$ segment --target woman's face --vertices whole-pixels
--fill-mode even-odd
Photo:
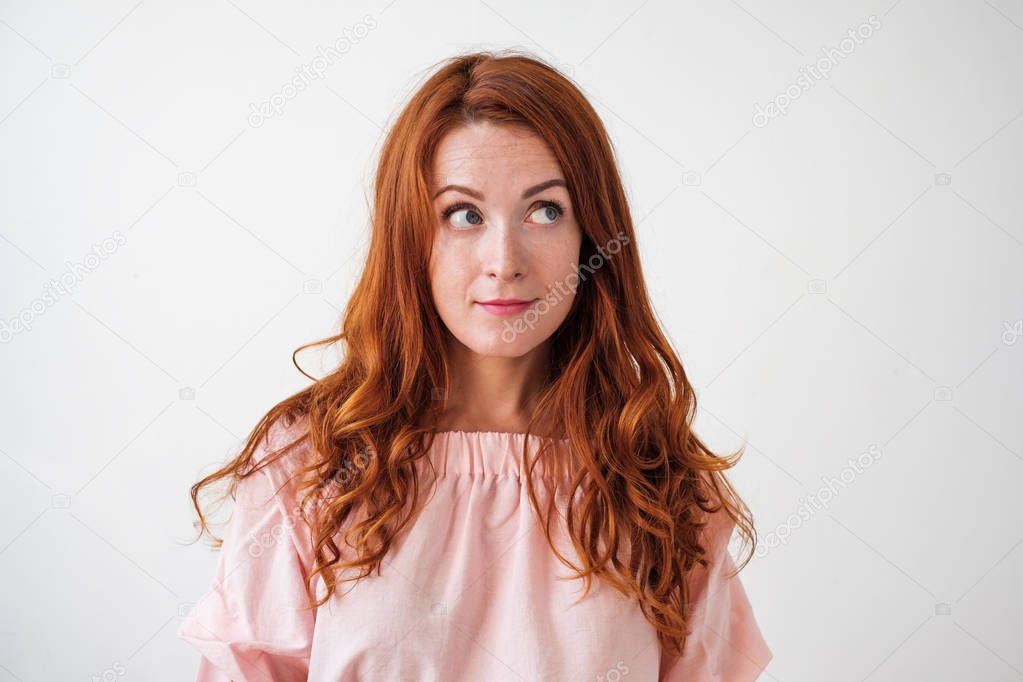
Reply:
[[[559,164],[543,141],[529,130],[482,122],[448,132],[437,148],[432,167],[431,190],[437,225],[429,269],[433,298],[440,317],[456,339],[481,356],[520,357],[547,340],[567,316],[575,295],[576,273],[582,238]],[[522,301],[522,305],[501,305],[508,301]]]

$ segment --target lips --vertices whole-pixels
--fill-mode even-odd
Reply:
[[[512,315],[520,313],[528,309],[537,299],[526,300],[524,299],[493,299],[485,301],[477,301],[477,305],[481,306],[486,311],[495,315]]]
[[[532,300],[507,298],[508,299],[493,299],[485,301],[480,301],[481,304],[494,305],[514,305],[532,302],[530,301]]]

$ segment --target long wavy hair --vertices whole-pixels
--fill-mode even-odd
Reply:
[[[339,334],[297,348],[291,360],[314,383],[274,406],[252,430],[240,455],[190,488],[200,535],[208,531],[217,549],[223,542],[210,531],[198,500],[201,488],[228,477],[233,498],[239,480],[253,473],[254,453],[273,425],[303,422],[298,439],[271,452],[259,466],[265,466],[306,440],[311,454],[305,472],[303,515],[313,532],[315,564],[306,584],[312,608],[325,603],[339,585],[342,570],[358,568],[354,581],[377,570],[396,537],[415,520],[421,485],[414,462],[426,455],[445,402],[449,378],[446,341],[450,335],[433,305],[427,268],[437,223],[428,187],[433,154],[443,136],[458,127],[484,121],[525,127],[542,137],[559,163],[584,237],[580,254],[580,285],[567,317],[551,338],[551,368],[526,432],[539,436],[542,446],[530,454],[526,438],[521,458],[527,473],[553,451],[553,433],[568,438],[573,472],[568,509],[555,508],[555,495],[542,511],[530,474],[523,478],[552,550],[585,584],[584,597],[596,577],[637,600],[662,644],[680,653],[685,645],[691,597],[685,577],[696,565],[709,566],[702,530],[709,514],[724,510],[750,547],[737,572],[751,559],[757,538],[750,511],[723,474],[741,458],[742,448],[728,456],[715,455],[692,431],[697,399],[680,361],[655,319],[642,274],[634,227],[609,136],[593,108],[576,85],[553,66],[527,53],[510,50],[460,55],[440,63],[402,108],[384,140],[375,174],[370,242],[364,269],[344,311]],[[338,342],[344,350],[337,368],[319,380],[305,373],[294,358],[304,348]],[[577,557],[565,557],[552,541],[550,523],[555,516],[563,521]],[[321,576],[326,592],[313,598],[315,576]],[[346,558],[336,543],[343,528],[343,543],[354,552]],[[625,247],[609,254],[615,241]]]

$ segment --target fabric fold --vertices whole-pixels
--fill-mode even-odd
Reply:
[[[670,661],[660,649],[655,631],[636,601],[597,580],[582,601],[582,586],[553,553],[528,498],[521,458],[524,445],[532,458],[543,441],[539,436],[493,431],[441,431],[435,433],[428,455],[417,463],[438,473],[417,521],[395,539],[378,572],[342,587],[320,608],[312,610],[304,585],[313,560],[311,532],[299,512],[298,467],[308,459],[307,443],[246,476],[238,483],[234,512],[224,537],[214,581],[180,626],[177,634],[201,652],[197,682],[339,682],[435,679],[499,682],[622,678],[637,682],[749,682],[757,677],[771,658],[739,576],[727,577],[736,567],[726,548],[735,524],[721,512],[705,526],[710,567],[696,567],[688,577],[692,598],[691,633],[682,656]],[[546,479],[570,474],[568,440],[563,438],[533,472]],[[257,460],[294,439],[306,425],[302,421],[287,428],[275,425],[257,453]],[[563,554],[575,560],[571,541],[558,519],[552,519],[552,539]],[[322,579],[313,587],[321,594]]]
[[[295,490],[288,464],[295,450],[260,469],[251,471],[237,483],[233,513],[224,535],[215,576],[208,591],[198,601],[177,629],[177,635],[194,646],[202,654],[198,682],[219,682],[226,679],[289,682],[307,679],[316,614],[307,596],[304,580],[310,569],[309,534],[297,511]],[[278,448],[287,442],[280,440],[281,429],[272,430],[267,442]],[[264,442],[255,453],[255,463],[261,463],[269,447]]]

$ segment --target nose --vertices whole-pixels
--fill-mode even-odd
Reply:
[[[483,250],[482,256],[486,274],[489,279],[499,281],[517,281],[526,276],[526,254],[522,240],[521,231],[506,222],[495,222],[490,226],[480,245]]]

